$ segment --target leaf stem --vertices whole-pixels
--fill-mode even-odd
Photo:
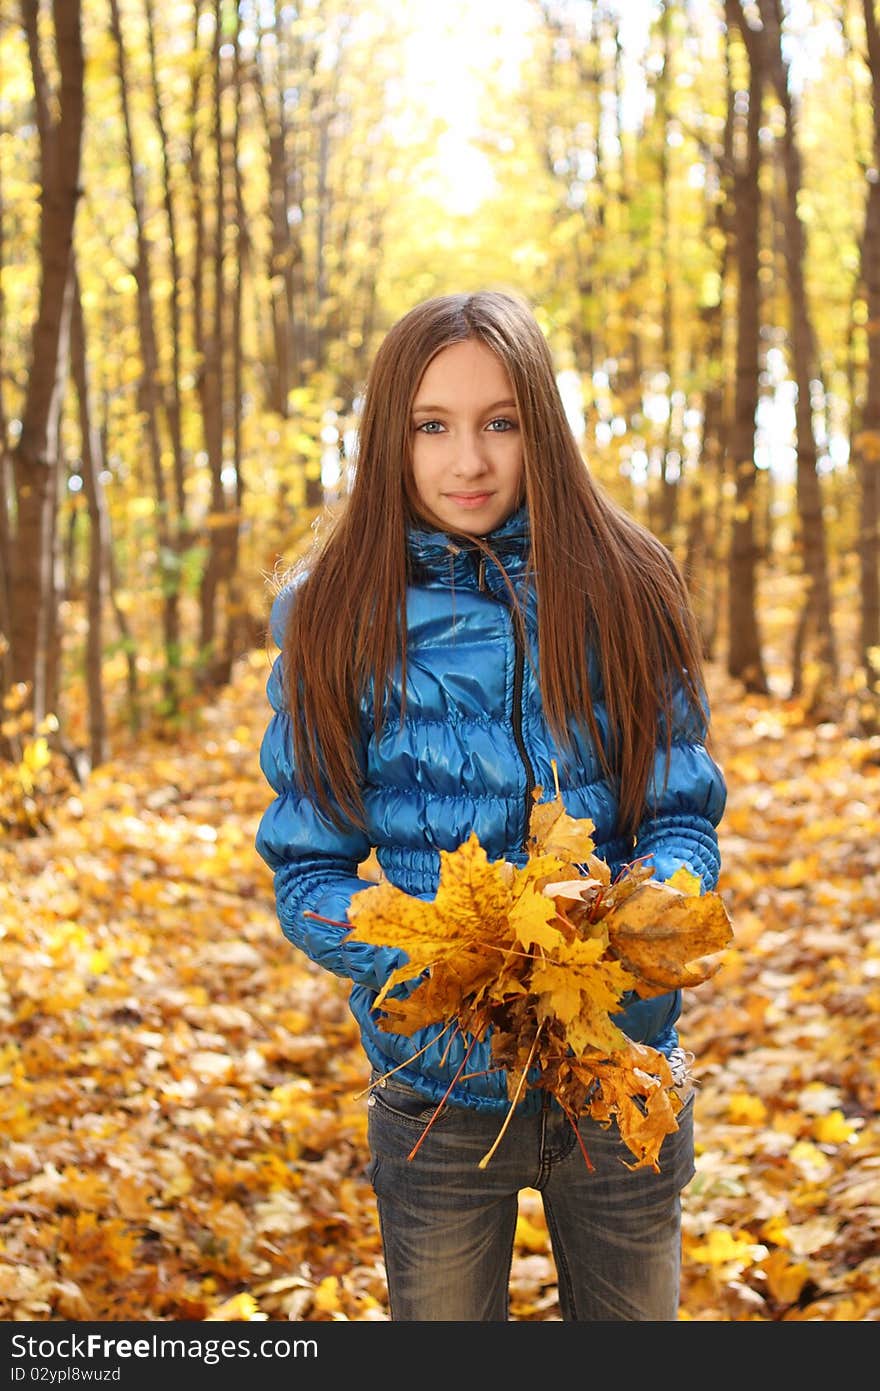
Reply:
[[[566,1108],[565,1113],[574,1132],[589,1172],[595,1172],[595,1168],[590,1159],[579,1130],[576,1118]]]
[[[511,1120],[517,1104],[536,1050],[543,1025],[542,1021],[536,1032],[529,1055],[521,1073],[514,1096],[512,1100],[503,1124],[492,1146],[479,1162],[478,1168],[485,1169],[496,1151]]]
[[[446,1091],[437,1106],[427,1126],[407,1157],[409,1162],[413,1159],[446,1102],[448,1096],[464,1069],[476,1040],[472,1040],[465,1053],[461,1063]]]
[[[349,922],[341,922],[321,915],[311,910],[304,910],[302,914],[303,917],[319,921],[337,927],[343,928],[347,931],[351,930],[352,924]]]
[[[399,1070],[407,1066],[414,1061],[438,1041],[454,1021],[454,1019],[449,1019],[440,1033],[431,1038],[423,1047],[401,1063],[382,1074],[378,1081],[386,1080]],[[376,1083],[372,1083],[354,1095],[354,1100],[361,1099]]]

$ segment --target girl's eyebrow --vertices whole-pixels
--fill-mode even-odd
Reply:
[[[428,412],[433,413],[445,413],[453,409],[448,406],[429,404],[415,403],[412,408],[414,413]],[[485,408],[481,413],[488,412],[503,408],[516,408],[516,402],[512,399],[507,399],[493,403]]]

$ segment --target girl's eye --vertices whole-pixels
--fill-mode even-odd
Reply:
[[[504,432],[514,428],[514,422],[506,418],[496,418],[489,423],[489,428],[495,432]],[[495,426],[502,428],[495,430]]]
[[[428,420],[416,426],[416,430],[428,434],[432,434],[438,432],[432,427],[437,427],[438,430],[443,428],[440,422],[435,420]]]

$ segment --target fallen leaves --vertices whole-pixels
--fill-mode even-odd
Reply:
[[[202,1320],[206,1319],[387,1320],[388,1314],[374,1197],[367,1177],[365,1087],[368,1071],[347,1002],[347,986],[294,952],[278,931],[269,877],[251,845],[265,796],[253,759],[265,719],[266,660],[242,664],[221,700],[200,712],[194,736],[128,748],[53,812],[48,832],[0,842],[0,1320]],[[747,697],[714,666],[709,675],[719,761],[727,774],[730,798],[722,827],[722,893],[737,930],[716,974],[683,997],[682,1043],[695,1054],[697,1173],[683,1193],[682,1319],[709,1321],[878,1321],[880,1306],[880,739],[850,739],[842,727],[817,726],[781,696]],[[511,1272],[511,1319],[559,1320],[556,1277],[539,1193],[523,1190]],[[187,1061],[199,1049],[225,1054],[236,1063],[226,1078],[195,1076]],[[807,860],[815,877],[785,883],[784,866]],[[133,1270],[113,1269],[126,1262],[124,1232],[135,1238]],[[97,974],[89,966],[96,951],[110,963]],[[214,841],[195,833],[206,824],[216,829]],[[265,1066],[240,1066],[250,1052]]]
[[[253,761],[265,708],[263,664],[253,664],[190,740],[129,751],[123,763],[98,770],[69,806],[55,807],[52,833],[0,846],[0,1319],[170,1320],[244,1317],[325,1318],[316,1300],[324,1279],[341,1277],[338,1310],[352,1319],[379,1308],[383,1289],[376,1231],[362,1177],[366,1119],[361,1100],[365,1065],[344,995],[323,972],[293,951],[278,929],[269,879],[253,847],[253,829],[266,797]],[[242,704],[253,714],[247,742],[238,729]],[[210,759],[204,752],[215,719],[217,741]]]

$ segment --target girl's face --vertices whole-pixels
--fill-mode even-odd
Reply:
[[[468,339],[441,350],[429,363],[417,388],[411,422],[414,483],[423,515],[440,529],[481,536],[497,528],[516,508],[522,499],[523,465],[522,442],[513,388],[501,360],[479,340]]]

